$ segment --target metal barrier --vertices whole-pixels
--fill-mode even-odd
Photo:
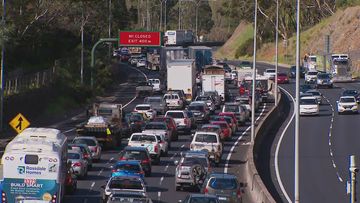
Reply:
[[[54,67],[47,70],[28,75],[26,75],[15,77],[9,78],[5,80],[4,89],[4,93],[5,97],[8,96],[25,92],[34,89],[40,88],[48,85],[51,84],[56,76],[56,71],[55,67]]]

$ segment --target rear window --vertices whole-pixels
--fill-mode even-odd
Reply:
[[[131,141],[143,141],[156,142],[156,140],[155,136],[143,135],[133,135],[131,139]]]
[[[164,124],[156,124],[150,123],[146,125],[145,128],[145,129],[150,130],[166,130],[166,125]]]
[[[275,69],[267,69],[266,72],[269,73],[275,73]]]
[[[140,166],[137,164],[119,164],[121,165],[116,165],[115,168],[116,171],[123,171],[121,170],[132,171],[136,172],[140,171]]]
[[[239,112],[239,106],[237,105],[225,105],[224,111],[227,112]]]
[[[138,151],[132,150],[134,151],[128,150],[121,152],[121,157],[122,157],[129,160],[142,160],[147,159],[147,155],[145,151]]]
[[[167,112],[166,116],[169,116],[173,118],[184,118],[184,116],[183,112]]]
[[[317,72],[309,72],[306,74],[311,75],[317,75]]]
[[[150,110],[151,109],[150,106],[138,106],[137,105],[136,110]]]
[[[190,110],[204,111],[204,109],[205,111],[204,106],[198,105],[191,105],[187,108]]]
[[[181,164],[183,166],[191,166],[197,164],[199,164],[206,167],[208,166],[207,160],[206,158],[194,157],[186,157]]]
[[[204,142],[213,143],[217,143],[217,139],[216,135],[208,134],[197,134],[195,140],[195,142]]]
[[[214,189],[232,190],[236,189],[237,187],[237,181],[235,179],[225,178],[211,178],[209,182],[209,186]]]
[[[198,97],[197,96],[196,101],[207,101],[212,99],[209,97]]]
[[[85,144],[89,146],[96,146],[96,142],[94,140],[88,139],[76,139],[72,142],[75,144]]]
[[[318,104],[316,99],[300,99],[300,104],[305,105],[313,105]]]
[[[166,95],[165,94],[164,99],[179,99],[179,96],[175,94],[171,94],[173,95]]]
[[[68,153],[68,159],[80,159],[80,154],[76,153]]]
[[[141,181],[125,179],[126,180],[111,180],[109,186],[109,188],[114,189],[129,189],[138,190],[142,190],[143,188]]]

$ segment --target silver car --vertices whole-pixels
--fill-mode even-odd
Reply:
[[[136,176],[114,176],[116,177],[111,177],[108,181],[106,185],[102,186],[104,190],[103,197],[102,196],[103,202],[105,202],[106,203],[109,198],[110,195],[115,194],[119,192],[130,191],[138,193],[142,193],[146,194],[146,187],[144,182],[140,177]]]
[[[236,116],[238,121],[238,125],[244,125],[247,119],[245,110],[243,109],[245,108],[241,108],[239,103],[225,103],[225,105],[223,107],[222,112],[231,112],[235,113]]]
[[[83,136],[79,137],[75,137],[73,141],[74,144],[86,144],[90,150],[91,152],[92,157],[94,161],[98,161],[101,159],[102,149],[99,143],[96,139],[95,137],[91,136]]]
[[[87,176],[88,172],[88,161],[86,160],[81,152],[77,150],[69,150],[68,153],[68,162],[71,162],[71,167],[73,170],[75,175],[81,178],[83,178]]]
[[[144,99],[144,103],[146,104],[150,104],[154,110],[158,113],[163,114],[165,114],[168,108],[167,107],[165,100],[160,96],[156,96],[152,97],[147,97]]]

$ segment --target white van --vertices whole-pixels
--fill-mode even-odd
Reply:
[[[162,86],[160,81],[161,80],[156,78],[152,78],[147,80],[152,84],[153,88],[153,91],[158,92],[162,90]]]

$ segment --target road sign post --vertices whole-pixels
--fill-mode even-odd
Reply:
[[[30,124],[30,122],[20,113],[12,119],[9,124],[18,134],[20,133],[27,128]]]
[[[357,201],[356,196],[356,183],[357,185],[356,177],[357,173],[359,170],[359,169],[356,162],[356,156],[351,154],[349,163],[350,165],[349,169],[350,175],[350,201],[351,203],[355,203]]]

